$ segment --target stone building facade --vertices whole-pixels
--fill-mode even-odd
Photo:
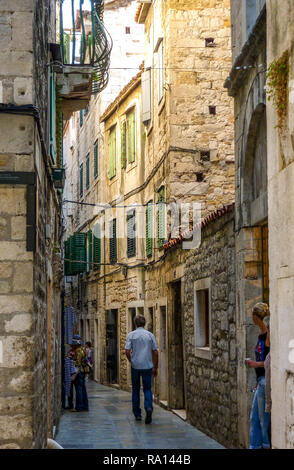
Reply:
[[[0,448],[44,448],[47,444],[47,436],[52,436],[59,419],[61,386],[60,336],[61,314],[60,287],[62,272],[60,249],[60,200],[52,179],[52,163],[49,146],[48,75],[48,63],[52,58],[48,43],[55,43],[55,1],[35,2],[30,0],[0,3],[1,53],[0,92],[0,198],[1,202],[0,245]]]
[[[267,3],[267,65],[269,70],[274,61],[280,63],[288,52],[286,83],[283,89],[283,97],[287,102],[284,118],[280,124],[277,109],[272,99],[267,105],[267,134],[268,144],[267,148],[268,176],[269,252],[269,277],[271,322],[272,410],[272,443],[274,448],[294,449],[294,411],[293,407],[294,393],[294,360],[293,356],[294,340],[293,295],[293,242],[294,224],[292,206],[294,198],[293,191],[293,162],[294,154],[293,141],[294,119],[293,81],[294,77],[293,34],[293,2],[287,1],[281,3],[275,0]]]
[[[236,168],[236,204],[235,208],[236,228],[236,315],[237,340],[239,348],[238,361],[238,429],[241,446],[249,447],[249,418],[253,395],[250,391],[255,386],[255,373],[247,369],[244,364],[245,357],[253,357],[258,331],[252,321],[252,306],[259,301],[269,302],[268,228],[267,179],[267,150],[266,93],[265,89],[267,61],[266,50],[266,13],[264,1],[248,2],[231,2],[233,66],[230,75],[225,84],[229,91],[229,95],[234,97],[235,109],[235,146]]]

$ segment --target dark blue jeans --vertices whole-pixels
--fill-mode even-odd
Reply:
[[[76,392],[76,409],[77,411],[88,410],[88,399],[86,387],[85,382],[85,374],[83,373],[79,373],[74,381],[74,384]]]
[[[136,417],[141,416],[140,399],[140,377],[142,377],[144,397],[144,406],[145,410],[149,409],[153,410],[151,385],[152,383],[152,369],[135,369],[131,368],[132,388],[132,402],[133,412]]]

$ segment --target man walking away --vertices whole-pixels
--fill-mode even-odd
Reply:
[[[137,421],[141,421],[140,394],[140,377],[142,377],[144,397],[144,406],[146,413],[145,424],[150,424],[152,421],[152,414],[153,410],[151,385],[152,383],[152,375],[157,377],[158,363],[158,349],[154,335],[145,329],[145,317],[140,315],[136,315],[134,321],[136,330],[129,333],[126,340],[125,351],[127,358],[131,364],[132,392],[132,404],[134,416]]]

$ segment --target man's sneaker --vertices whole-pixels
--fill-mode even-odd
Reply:
[[[147,409],[146,412],[145,424],[150,424],[152,421],[152,409]]]
[[[137,421],[141,421],[142,419],[142,417],[140,416],[135,416],[135,420]]]

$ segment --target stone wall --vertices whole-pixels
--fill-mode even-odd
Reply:
[[[60,317],[61,311],[60,298],[61,260],[58,251],[60,244],[60,208],[58,198],[49,176],[46,150],[47,133],[47,65],[49,58],[47,52],[47,43],[55,42],[54,33],[55,1],[37,2],[26,0],[13,2],[13,9],[7,7],[7,2],[0,2],[1,58],[3,66],[0,73],[1,102],[16,105],[35,105],[39,107],[41,136],[38,131],[37,123],[32,116],[0,113],[0,172],[21,172],[29,173],[34,180],[32,200],[29,196],[29,185],[0,185],[1,194],[0,277],[0,339],[4,354],[0,359],[0,448],[46,448],[47,436],[52,436],[53,426],[57,426],[60,410],[60,386],[61,382],[60,359]],[[33,232],[27,232],[27,217],[35,209]],[[36,245],[28,250],[27,243],[36,235]],[[46,224],[50,232],[45,235]]]
[[[233,211],[212,223],[202,231],[202,242],[199,249],[191,251],[187,257],[185,268],[184,313],[186,361],[186,369],[187,418],[190,422],[225,446],[230,448],[238,446],[238,435],[237,424],[238,418],[237,395],[237,377],[238,351],[236,339],[235,270],[235,244]],[[197,280],[210,277],[211,301],[211,357],[207,359],[197,357],[195,339],[195,313],[194,284]]]
[[[270,285],[271,337],[272,423],[272,442],[273,448],[284,449],[294,449],[294,410],[293,406],[294,392],[293,384],[294,380],[293,341],[294,337],[293,306],[294,259],[293,246],[293,230],[294,222],[292,209],[294,198],[293,188],[294,166],[293,138],[294,134],[294,102],[293,98],[294,76],[293,33],[294,17],[293,2],[287,0],[281,3],[275,0],[267,3],[267,48],[268,52],[267,63],[268,68],[274,60],[279,60],[287,49],[290,53],[289,66],[289,82],[288,89],[284,91],[288,97],[288,107],[282,130],[277,129],[278,118],[276,109],[272,101],[268,102],[267,109],[268,141],[268,185]]]

